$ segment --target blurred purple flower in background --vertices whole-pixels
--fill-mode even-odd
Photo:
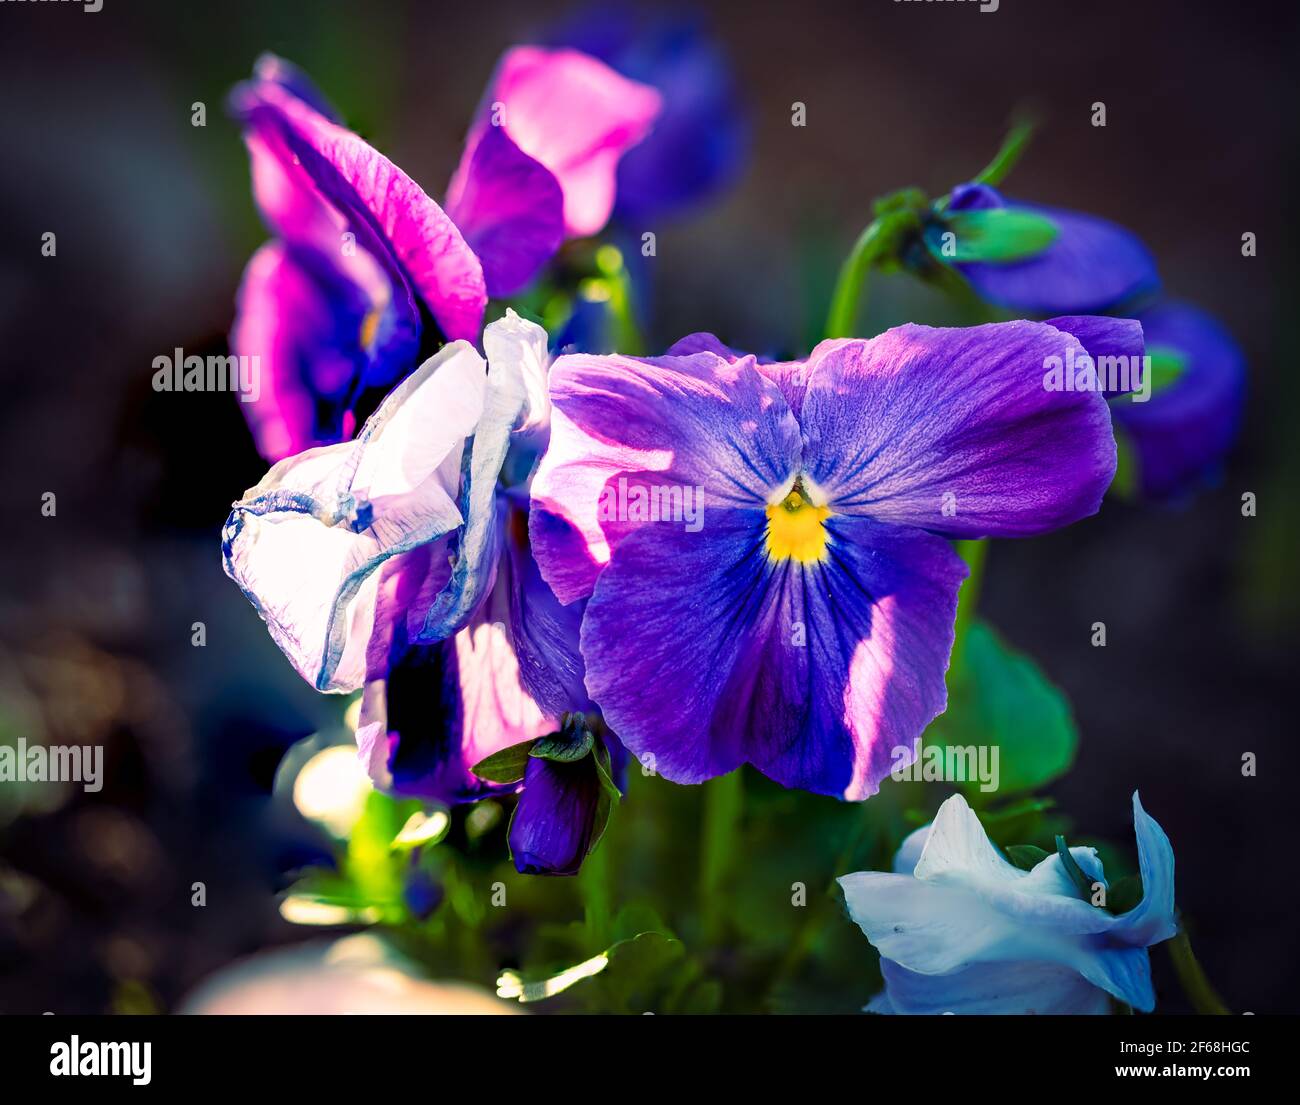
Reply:
[[[933,259],[954,266],[982,299],[997,305],[1038,314],[1086,314],[1109,310],[1154,292],[1160,287],[1155,262],[1138,238],[1117,225],[1091,215],[1006,200],[996,189],[984,184],[963,184],[955,188],[937,213],[925,240]],[[1017,250],[1007,259],[965,262],[944,253],[942,242],[943,232],[951,231],[963,252],[988,230],[993,220],[975,213],[991,212],[1021,213],[1034,216],[1049,236],[1023,253]]]
[[[1246,371],[1243,353],[1225,329],[1208,314],[1187,304],[1164,301],[1139,315],[1145,333],[1152,377],[1149,399],[1137,403],[1127,396],[1110,400],[1119,441],[1127,447],[1136,470],[1131,474],[1132,489],[1151,499],[1167,499],[1193,490],[1216,473],[1237,436],[1245,402]]]

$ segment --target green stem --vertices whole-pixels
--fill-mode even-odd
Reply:
[[[705,783],[705,803],[699,888],[704,935],[709,942],[717,942],[723,935],[726,919],[725,884],[738,836],[743,806],[743,778],[740,769]]]
[[[860,235],[851,252],[842,265],[833,294],[825,329],[825,338],[853,337],[870,268],[896,248],[902,232],[917,219],[915,213],[910,211],[893,211],[876,217]]]
[[[958,671],[963,658],[966,636],[975,619],[977,607],[981,591],[989,543],[987,539],[956,541],[955,549],[969,567],[969,574],[959,593],[954,630],[954,640],[949,670]]]
[[[1036,123],[1032,120],[1023,120],[1012,127],[992,161],[972,181],[996,187],[1001,184],[1020,159],[1028,145],[1036,128]]]
[[[584,908],[584,922],[591,948],[599,950],[607,947],[611,941],[611,900],[609,882],[609,857],[608,841],[602,841],[585,859],[578,877],[578,884]]]
[[[1197,1012],[1204,1015],[1230,1015],[1230,1011],[1214,989],[1194,954],[1185,928],[1180,924],[1179,931],[1166,945],[1183,990]]]

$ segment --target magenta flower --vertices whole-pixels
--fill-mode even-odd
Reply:
[[[1094,340],[1141,354],[1141,327],[1126,320],[1073,319],[949,329],[905,325],[873,339],[824,341],[806,361],[766,366],[732,353],[710,336],[694,336],[659,358],[571,355],[551,366],[552,437],[532,486],[531,543],[543,576],[565,604],[588,598],[580,636],[588,691],[628,750],[674,782],[696,783],[749,762],[781,784],[858,800],[875,793],[897,747],[908,748],[946,704],[945,678],[963,564],[943,537],[1030,536],[1094,514],[1115,471],[1116,451],[1104,395],[1045,389],[1042,368],[1050,357],[1081,356]]]
[[[658,93],[575,51],[524,47],[507,53],[472,130],[444,210],[394,164],[343,125],[303,72],[271,54],[259,59],[252,80],[235,88],[231,107],[245,129],[256,201],[275,238],[255,253],[244,274],[230,340],[232,353],[259,358],[261,393],[257,401],[244,404],[259,450],[270,461],[350,438],[356,429],[354,411],[367,391],[376,400],[446,341],[478,338],[488,296],[513,295],[532,279],[570,234],[592,234],[605,224],[613,199],[618,158],[648,131],[659,108]]]
[[[315,445],[330,444],[350,437],[355,427],[350,411],[361,390],[390,387],[416,367],[429,344],[423,332],[425,312],[433,319],[445,340],[476,339],[487,301],[482,266],[450,218],[408,175],[321,109],[328,107],[301,72],[269,54],[258,60],[252,80],[234,89],[231,106],[245,128],[255,200],[276,239],[261,248],[248,265],[239,294],[239,310],[231,336],[232,353],[260,357],[262,389],[257,403],[245,404],[260,453],[277,460]]]
[[[624,77],[596,59],[575,50],[523,46],[509,50],[501,60],[470,131],[462,160],[448,191],[448,205],[462,225],[472,225],[491,214],[491,208],[474,189],[475,161],[485,140],[497,129],[521,152],[550,171],[562,193],[564,234],[573,238],[598,233],[608,221],[615,202],[617,165],[622,155],[648,134],[661,107],[661,96],[653,88]]]

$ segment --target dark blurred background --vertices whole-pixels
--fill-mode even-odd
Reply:
[[[0,1012],[167,1009],[202,976],[241,953],[301,936],[275,912],[282,872],[312,857],[315,838],[266,798],[283,749],[338,715],[294,675],[221,567],[218,533],[231,501],[264,472],[232,395],[153,393],[151,360],[160,353],[221,351],[243,262],[264,236],[248,193],[246,154],[223,108],[225,93],[268,48],[306,67],[355,128],[438,196],[456,163],[467,121],[500,52],[534,38],[573,6],[527,2],[105,2],[94,15],[72,4],[0,3],[0,301],[4,531],[0,539],[0,738],[106,745],[106,785],[98,795],[0,786]],[[1071,697],[1084,735],[1076,770],[1052,790],[1082,832],[1131,846],[1129,795],[1136,788],[1176,845],[1179,900],[1206,970],[1235,1011],[1296,1011],[1295,885],[1278,858],[1291,850],[1295,734],[1285,720],[1296,684],[1299,438],[1291,330],[1297,293],[1297,13],[1295,7],[1159,0],[1003,1],[995,14],[968,4],[804,1],[797,4],[698,5],[731,56],[753,117],[752,162],[736,186],[710,206],[654,229],[652,347],[703,328],[744,349],[803,351],[822,317],[835,269],[880,194],[911,183],[937,194],[985,164],[1017,109],[1037,110],[1043,129],[1005,190],[1018,198],[1093,211],[1132,228],[1153,248],[1169,290],[1216,313],[1245,347],[1252,375],[1246,427],[1220,484],[1181,506],[1107,505],[1099,517],[1050,537],[993,548],[983,610],[1013,644],[1033,655]],[[899,278],[875,285],[869,327],[950,317],[935,294]],[[1162,1008],[1185,1008],[1159,962]],[[1258,493],[1258,517],[1241,518],[1241,492]],[[1108,647],[1090,647],[1092,622],[1107,622]],[[1258,234],[1258,257],[1241,257],[1242,232]],[[192,882],[206,881],[208,906],[190,906]],[[790,126],[792,102],[807,104],[807,127]],[[1258,755],[1258,776],[1242,777],[1242,753]],[[1096,100],[1107,103],[1107,127],[1089,123]],[[57,256],[41,257],[44,232],[57,233]],[[194,102],[206,104],[207,127],[190,125]],[[44,492],[57,494],[57,516],[41,516]],[[195,621],[206,624],[206,647],[191,645]]]

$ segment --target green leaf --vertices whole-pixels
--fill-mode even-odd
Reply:
[[[927,247],[936,258],[945,263],[1011,263],[1037,255],[1049,247],[1058,235],[1058,227],[1049,218],[1026,210],[1014,208],[990,208],[949,213],[943,219],[928,226],[924,234]],[[954,236],[950,239],[945,236],[950,233]]]
[[[491,782],[507,784],[517,782],[523,779],[533,741],[527,741],[504,749],[480,761],[471,768],[472,773]]]
[[[592,750],[593,738],[591,731],[583,727],[574,733],[563,731],[541,737],[532,746],[527,755],[557,762],[575,762],[582,759]]]
[[[611,764],[609,753],[602,742],[594,747],[593,759],[601,787],[601,793],[594,817],[591,841],[588,850],[589,856],[600,842],[608,825],[615,803],[621,801],[622,795],[613,781],[610,768]]]
[[[1071,766],[1079,739],[1067,700],[1030,658],[1008,647],[988,624],[978,621],[969,627],[959,668],[949,673],[949,703],[947,711],[933,722],[922,740],[926,744],[938,743],[950,747],[988,746],[987,763],[993,767],[993,749],[997,748],[997,794],[1003,795],[1034,790],[1063,775]],[[973,802],[989,800],[979,781],[955,780]]]
[[[1033,845],[1011,845],[1003,849],[1006,856],[1013,865],[1022,870],[1031,870],[1050,855],[1046,850]]]

